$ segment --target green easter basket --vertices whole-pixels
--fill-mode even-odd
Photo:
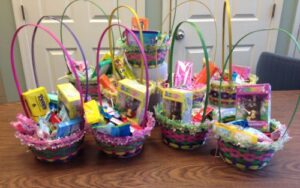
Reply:
[[[181,120],[171,119],[166,114],[163,109],[163,102],[155,107],[155,115],[157,123],[161,126],[161,130],[163,141],[168,145],[174,148],[188,150],[194,149],[198,148],[204,144],[208,133],[208,128],[213,123],[207,118],[202,118],[202,121],[196,124],[191,123],[183,123]],[[208,95],[209,89],[209,85],[210,75],[208,63],[208,54],[204,39],[201,32],[198,27],[193,22],[183,21],[178,24],[173,34],[169,57],[169,69],[168,82],[169,88],[160,88],[161,92],[165,94],[169,92],[173,85],[172,78],[172,68],[173,56],[175,40],[175,35],[178,30],[183,23],[187,24],[193,27],[197,33],[203,47],[204,51],[205,60],[207,68],[207,88],[202,90],[204,96]],[[204,108],[202,117],[206,117],[206,112],[208,103],[208,99],[206,96],[204,101]],[[192,106],[192,101],[184,101],[187,103],[183,105],[191,103]]]

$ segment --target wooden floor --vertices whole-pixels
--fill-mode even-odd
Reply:
[[[257,172],[246,172],[238,170],[224,163],[220,158],[216,158],[210,155],[210,151],[215,148],[215,139],[211,137],[206,145],[200,149],[195,151],[181,151],[170,148],[161,142],[160,131],[159,127],[155,128],[152,135],[147,141],[143,152],[138,156],[131,159],[115,159],[107,157],[106,155],[97,151],[92,137],[88,135],[85,141],[84,151],[72,162],[64,164],[49,164],[40,162],[34,159],[32,153],[28,151],[26,147],[21,145],[19,141],[14,136],[14,130],[10,127],[9,122],[15,119],[16,113],[21,112],[21,107],[19,103],[11,104],[0,105],[0,187],[132,187],[136,188],[141,187],[173,187],[254,187],[258,188],[262,187],[269,188],[281,187],[285,188],[290,187],[300,187],[300,113],[297,113],[296,120],[289,131],[292,137],[291,141],[287,143],[285,148],[277,153],[269,166],[262,170]],[[272,99],[272,117],[286,123],[290,117],[300,91],[291,91],[287,92],[273,92]]]

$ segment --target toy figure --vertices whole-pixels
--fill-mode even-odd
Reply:
[[[134,99],[133,101],[129,101],[129,99],[126,103],[126,106],[127,110],[126,115],[127,117],[132,118],[136,117],[136,112],[139,106],[139,102],[140,103],[138,100]]]

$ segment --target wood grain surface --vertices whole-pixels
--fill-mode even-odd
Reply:
[[[131,159],[116,159],[107,157],[106,155],[96,150],[95,144],[93,138],[89,135],[86,137],[84,149],[78,157],[73,161],[63,164],[50,164],[37,161],[29,151],[14,136],[14,130],[10,127],[9,122],[14,120],[17,113],[22,112],[21,106],[18,102],[13,104],[8,104],[0,105],[0,187],[137,187],[173,187],[254,187],[258,188],[263,187],[269,188],[282,187],[300,187],[300,113],[298,113],[294,122],[289,132],[292,137],[291,141],[287,143],[284,149],[276,154],[269,166],[262,170],[257,172],[246,172],[238,170],[224,163],[220,158],[216,158],[210,155],[210,151],[215,148],[215,139],[211,136],[206,145],[199,149],[194,151],[181,151],[170,148],[161,142],[160,128],[156,127],[151,136],[146,142],[144,150],[139,156]],[[285,91],[281,92],[273,92],[272,99],[272,116],[278,120],[287,123],[290,117],[300,91]]]

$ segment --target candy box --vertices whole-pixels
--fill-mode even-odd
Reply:
[[[58,138],[62,138],[66,136],[68,136],[77,131],[80,129],[80,124],[83,120],[83,119],[79,117],[77,118],[76,118],[66,122],[62,122],[58,124],[57,125],[57,130],[56,137]]]
[[[66,84],[61,84],[57,85],[58,95],[58,99],[60,103],[64,103],[63,104],[66,108],[68,112],[69,118],[72,119],[80,115],[81,110],[80,103],[80,95],[76,88],[70,83],[64,83]]]
[[[129,121],[132,121],[139,124],[141,123],[143,119],[144,109],[146,101],[146,86],[142,84],[135,80],[125,79],[121,80],[120,79],[118,86],[117,91],[118,89],[118,94],[116,103],[116,107],[117,107],[119,111],[125,113],[128,118]],[[154,85],[150,83],[149,91],[150,94],[154,92]]]
[[[169,119],[176,120],[180,120],[184,123],[191,123],[192,113],[193,95],[192,91],[171,88],[167,88],[163,90],[163,109],[166,115]]]
[[[38,118],[44,116],[49,110],[49,105],[50,101],[46,90],[45,87],[41,87],[34,89],[23,93],[22,96],[25,102],[27,108],[30,112],[30,114],[33,120],[37,122],[38,122]]]
[[[83,107],[85,116],[85,120],[87,124],[94,124],[100,122],[104,122],[104,117],[103,119],[102,113],[101,115],[98,107],[98,103],[94,100],[92,100],[85,103],[84,103]]]
[[[268,84],[258,84],[254,85],[237,86],[236,101],[236,109],[237,107],[236,115],[236,119],[246,119],[248,122],[250,127],[260,130],[264,132],[269,132],[270,130],[269,123],[270,125],[271,105],[271,86]]]

